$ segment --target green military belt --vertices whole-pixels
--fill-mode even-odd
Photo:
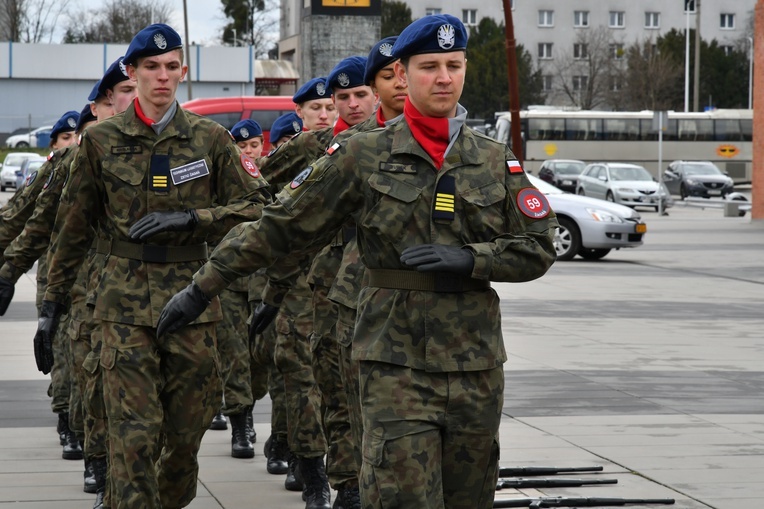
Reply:
[[[382,288],[450,293],[457,293],[480,290],[490,289],[490,281],[471,278],[452,273],[436,272],[420,272],[409,270],[367,269],[369,277],[369,286]]]
[[[172,263],[185,262],[208,259],[207,243],[179,246],[164,246],[148,244],[142,244],[110,239],[98,239],[96,249],[98,253],[154,263]]]

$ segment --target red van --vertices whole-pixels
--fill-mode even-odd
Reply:
[[[269,141],[269,133],[273,122],[281,115],[294,111],[295,106],[291,96],[243,96],[239,97],[223,97],[194,99],[181,104],[181,107],[187,110],[209,118],[219,123],[230,130],[239,120],[251,119],[257,121],[263,130],[264,134],[264,153],[268,152],[270,146]]]

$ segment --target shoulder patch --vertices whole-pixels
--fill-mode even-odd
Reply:
[[[304,169],[301,173],[297,175],[294,179],[288,186],[292,189],[296,189],[302,185],[308,178],[311,174],[313,170],[312,166],[308,166],[308,167]]]
[[[336,142],[331,145],[331,146],[327,148],[326,152],[328,155],[332,155],[341,145],[340,143]]]
[[[48,178],[43,186],[43,189],[47,189],[51,183],[54,177],[55,173],[55,171],[51,171],[48,177]]]
[[[25,178],[25,185],[28,186],[32,184],[35,180],[39,172],[35,170]]]
[[[531,187],[520,189],[517,195],[516,202],[519,209],[524,215],[532,219],[541,219],[547,216],[551,209],[547,199],[538,189]]]
[[[524,173],[524,170],[520,164],[519,161],[515,160],[510,160],[506,162],[509,173],[514,174],[519,174]]]
[[[52,151],[48,154],[47,159],[49,161],[54,157],[55,153],[56,152]]]
[[[240,159],[241,164],[244,170],[254,178],[260,178],[261,174],[257,166],[251,158],[245,154],[241,154]]]

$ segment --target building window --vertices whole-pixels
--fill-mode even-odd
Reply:
[[[582,43],[575,43],[574,46],[574,51],[573,51],[575,59],[583,59],[588,58],[587,44]]]
[[[576,75],[572,77],[573,91],[580,91],[586,89],[588,82],[588,76],[582,75]]]
[[[462,20],[465,25],[469,26],[473,26],[477,25],[477,9],[462,9]]]
[[[548,92],[552,90],[553,79],[553,75],[543,75],[542,78],[542,89],[544,92]]]
[[[538,10],[538,26],[545,27],[554,27],[554,10]]]
[[[574,11],[574,27],[581,28],[585,27],[589,27],[589,11]]]
[[[660,28],[660,12],[645,12],[645,28],[650,29],[656,29]]]
[[[720,28],[725,29],[735,29],[735,14],[725,13],[720,14]]]
[[[695,13],[696,11],[696,4],[695,0],[684,0],[684,13]]]
[[[728,45],[722,45],[721,48],[726,56],[730,56],[734,51],[734,46]]]
[[[614,43],[609,45],[609,52],[612,59],[617,60],[623,60],[625,52],[624,48],[624,44],[620,43]]]
[[[442,14],[442,9],[440,8],[426,8],[425,10],[425,14],[429,16],[430,15],[438,15]]]
[[[609,28],[625,28],[625,13],[622,11],[609,11]]]
[[[552,59],[552,51],[553,43],[538,43],[538,59]]]

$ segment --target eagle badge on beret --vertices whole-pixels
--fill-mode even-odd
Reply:
[[[325,84],[322,82],[318,82],[316,86],[316,93],[320,96],[324,96],[326,91]]]
[[[167,42],[165,37],[160,33],[158,33],[154,35],[153,40],[155,44],[160,50],[164,50],[167,46]]]
[[[298,122],[297,121],[293,121],[292,124],[292,126],[295,132],[300,132],[301,128]]]
[[[250,137],[249,136],[249,133],[247,129],[244,127],[243,126],[240,130],[240,133],[241,137],[246,138]]]
[[[123,75],[127,77],[128,76],[127,72],[126,67],[122,59],[120,59],[118,64],[121,71]]]
[[[337,78],[338,82],[342,87],[346,87],[350,84],[350,80],[348,75],[345,73],[340,73]]]
[[[455,42],[455,31],[454,27],[450,24],[444,24],[439,27],[437,33],[438,43],[441,48],[445,50],[450,49],[454,46]]]
[[[73,117],[69,117],[67,120],[67,124],[73,129],[76,128],[76,122],[74,118]]]
[[[389,43],[384,43],[379,46],[379,53],[386,57],[391,57],[392,53],[393,45]]]

